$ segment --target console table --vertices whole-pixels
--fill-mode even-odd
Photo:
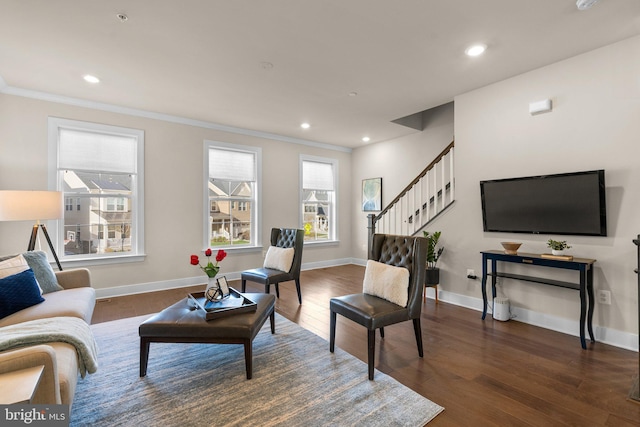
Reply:
[[[487,276],[491,276],[492,298],[496,298],[496,285],[498,277],[513,279],[578,290],[580,297],[580,337],[582,349],[586,349],[585,332],[585,321],[592,342],[595,342],[592,324],[594,305],[593,276],[593,264],[597,261],[593,259],[574,258],[570,260],[564,260],[544,258],[539,254],[520,253],[515,255],[510,255],[498,250],[482,251],[482,283],[483,309],[482,320],[486,317],[488,304],[486,287]],[[497,271],[498,261],[502,262],[573,270],[579,272],[579,283],[561,281],[538,277],[515,274]],[[490,270],[487,269],[489,261],[491,263]]]

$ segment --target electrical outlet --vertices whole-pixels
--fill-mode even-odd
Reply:
[[[472,269],[467,269],[467,272],[466,277],[469,278],[474,277],[476,276],[474,270]]]
[[[598,290],[597,295],[597,299],[600,304],[610,305],[611,303],[611,292],[607,290]]]

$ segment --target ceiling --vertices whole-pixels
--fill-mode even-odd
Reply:
[[[302,140],[353,148],[363,145],[362,136],[369,136],[372,143],[417,132],[390,121],[452,101],[459,94],[640,34],[640,0],[601,0],[589,10],[579,12],[574,0],[207,0],[3,0],[0,16],[0,92],[22,94],[44,93],[163,114]],[[485,54],[472,59],[464,54],[465,47],[478,41],[489,46]],[[93,86],[81,78],[90,73],[102,80]],[[128,20],[121,23],[116,14],[127,14]],[[299,127],[305,121],[311,124],[309,130]]]

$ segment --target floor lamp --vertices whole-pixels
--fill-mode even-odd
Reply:
[[[38,229],[41,228],[45,236],[52,254],[60,271],[63,270],[44,223],[39,222],[43,220],[63,219],[63,197],[62,192],[52,191],[0,191],[0,221],[36,221],[33,227],[27,251],[34,251],[37,238]]]

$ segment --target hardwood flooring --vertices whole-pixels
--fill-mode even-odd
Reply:
[[[385,339],[376,338],[376,368],[445,408],[428,426],[453,426],[640,426],[640,404],[627,398],[634,376],[638,374],[638,353],[598,343],[588,345],[588,350],[581,350],[579,338],[513,321],[501,322],[488,318],[482,322],[480,312],[429,299],[424,303],[421,320],[424,346],[424,357],[419,359],[411,321],[385,328]],[[361,291],[364,268],[355,264],[301,272],[303,305],[298,304],[294,282],[280,284],[280,298],[276,304],[276,312],[327,340],[329,336],[329,301],[332,297]],[[157,312],[180,299],[191,290],[202,290],[201,286],[191,289],[187,288],[114,298],[97,302],[93,319],[95,323]],[[366,329],[338,315],[336,346],[367,362]],[[247,292],[263,292],[263,286],[248,282]],[[229,284],[239,290],[241,284],[237,281]],[[361,374],[367,376],[366,365]]]

